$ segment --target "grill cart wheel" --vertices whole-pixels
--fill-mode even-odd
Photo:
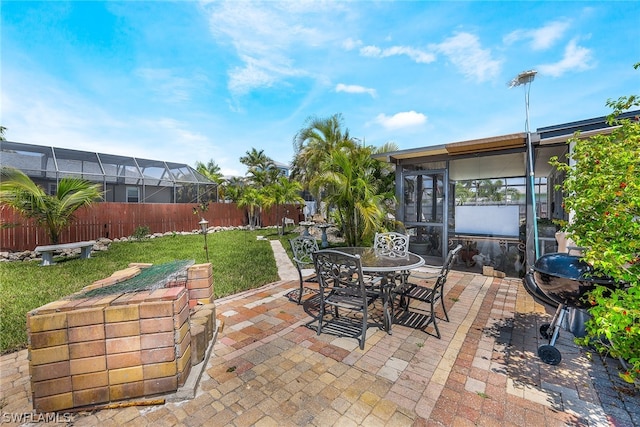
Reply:
[[[555,346],[551,345],[543,345],[538,348],[538,355],[543,362],[550,365],[558,365],[561,361],[562,357],[560,352]]]
[[[539,331],[541,336],[546,339],[550,339],[552,336],[552,332],[549,331],[550,325],[551,327],[550,323],[545,323],[540,326]]]

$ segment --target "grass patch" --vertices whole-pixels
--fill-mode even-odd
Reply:
[[[132,262],[159,264],[179,260],[194,259],[196,264],[206,263],[203,235],[177,235],[138,241],[112,243],[108,251],[93,254],[90,259],[71,258],[67,259],[56,258],[57,264],[41,268],[38,262],[0,262],[0,300],[2,304],[0,316],[0,354],[21,349],[27,345],[26,322],[26,313],[43,305],[69,295],[98,280],[109,276],[116,271],[124,269]],[[280,237],[275,229],[263,229],[254,231],[237,230],[220,232],[207,235],[210,262],[212,262],[215,297],[219,298],[264,285],[278,280],[277,268],[270,243],[256,238],[259,234],[268,239],[280,239],[286,249],[290,251],[288,240],[297,234],[290,233]]]

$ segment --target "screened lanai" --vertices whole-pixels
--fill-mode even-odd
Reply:
[[[21,170],[50,194],[54,194],[61,179],[66,177],[79,178],[103,184],[104,201],[111,202],[152,203],[205,203],[209,201],[217,201],[216,196],[217,184],[209,180],[187,164],[76,150],[6,141],[0,141],[0,163],[4,166],[13,167]]]

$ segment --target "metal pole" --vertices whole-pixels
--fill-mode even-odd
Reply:
[[[207,242],[207,234],[208,234],[205,230],[204,235],[204,243],[205,241],[204,250],[205,248],[207,262],[210,262],[209,259],[208,247]]]
[[[539,241],[537,221],[537,206],[536,199],[535,176],[533,149],[531,138],[531,134],[529,126],[529,99],[531,80],[525,84],[525,95],[526,121],[525,125],[527,137],[527,143],[528,159],[530,183],[531,187],[532,209],[533,218],[534,240],[535,259],[539,259]]]
[[[204,250],[205,248],[207,262],[209,262],[209,257],[207,241],[208,227],[208,221],[203,218],[202,218],[199,224],[203,233],[204,237]]]
[[[525,124],[527,151],[528,156],[527,159],[531,194],[532,210],[531,216],[533,221],[534,239],[533,243],[535,260],[539,259],[539,242],[537,222],[537,209],[535,185],[535,173],[533,147],[529,125],[529,102],[530,86],[537,73],[535,70],[528,70],[521,73],[509,83],[509,87],[513,87],[523,85],[525,89],[525,102],[526,120]],[[529,262],[529,241],[527,235],[527,262]],[[527,225],[527,230],[531,229]]]

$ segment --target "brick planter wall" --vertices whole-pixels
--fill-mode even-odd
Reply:
[[[185,383],[192,366],[200,362],[204,356],[203,348],[211,339],[204,327],[195,328],[192,336],[190,318],[202,307],[215,326],[215,306],[213,302],[213,284],[211,264],[189,266],[186,282],[173,284],[166,288],[81,299],[61,299],[27,313],[27,326],[29,341],[29,366],[34,411],[51,412],[138,397],[173,392]],[[115,284],[140,273],[140,265],[135,265],[87,287],[83,290]],[[192,340],[197,350],[197,354],[192,353]]]

